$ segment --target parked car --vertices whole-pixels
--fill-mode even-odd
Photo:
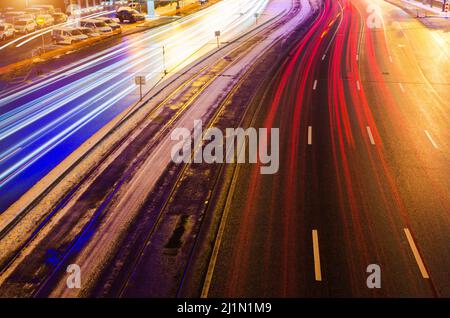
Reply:
[[[37,25],[35,21],[30,19],[18,19],[20,20],[16,20],[14,24],[14,28],[16,31],[16,33],[25,34],[29,34],[27,33],[33,32],[37,29]]]
[[[5,23],[5,24],[0,25],[0,40],[3,41],[9,38],[13,38],[15,34],[15,30],[12,24]]]
[[[56,12],[54,6],[52,5],[33,5],[32,8],[38,8],[45,11],[46,14],[52,14]]]
[[[22,15],[17,19],[26,20],[34,20],[36,19],[36,15],[30,13],[26,13]]]
[[[94,20],[102,21],[108,25],[113,31],[120,30],[121,30],[121,27],[119,23],[118,22],[111,18],[103,17],[99,17]]]
[[[3,16],[4,16],[4,21],[7,23],[14,24],[16,20],[22,19],[20,18],[27,13],[23,12],[24,11],[8,11],[10,12],[6,12]]]
[[[0,15],[3,15],[8,12],[15,11],[15,8],[11,7],[3,7],[5,8],[0,8]]]
[[[51,34],[53,42],[57,44],[65,44],[69,45],[88,39],[88,36],[82,33],[79,29],[70,27],[65,27],[67,28],[57,28],[53,29]]]
[[[110,33],[112,32],[112,28],[108,26],[105,22],[96,20],[94,19],[86,19],[80,21],[80,25],[83,27],[87,27],[93,30],[93,31],[101,34]]]
[[[122,24],[125,20],[131,23],[134,23],[138,21],[142,21],[145,20],[145,15],[129,7],[120,7],[117,11],[116,13],[117,17],[120,21]]]
[[[36,22],[39,28],[43,28],[48,27],[53,25],[55,21],[51,14],[45,14],[44,15],[40,15],[35,18]]]
[[[86,27],[79,27],[78,30],[83,34],[89,37],[89,38],[96,37],[100,36],[100,34],[94,31],[90,28]]]
[[[32,15],[36,16],[44,14],[48,14],[48,13],[45,9],[32,7],[30,8],[28,8],[24,9],[25,12],[29,14],[34,14]]]
[[[54,23],[57,24],[63,23],[67,21],[68,20],[68,16],[66,14],[59,12],[55,12],[57,13],[53,13],[52,16],[54,19]]]

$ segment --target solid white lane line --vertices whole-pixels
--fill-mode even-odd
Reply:
[[[316,90],[317,86],[317,80],[315,80],[313,84],[313,90]]]
[[[361,89],[360,84],[358,79],[356,82],[357,89],[360,90]]]
[[[403,84],[399,82],[398,84],[402,92],[405,93],[405,90],[403,85],[401,85]]]
[[[429,275],[415,243],[413,238],[408,228],[404,228],[404,231],[406,235],[409,244],[414,256],[420,271],[423,278],[428,279]]]
[[[309,126],[308,129],[308,145],[311,145],[312,143],[312,126]]]
[[[393,63],[393,59],[391,55],[389,55],[389,59],[391,63]]]
[[[314,262],[315,276],[315,280],[318,281],[322,281],[321,269],[320,260],[320,255],[318,237],[318,231],[315,229],[312,230],[313,248]]]
[[[367,131],[369,136],[370,141],[372,145],[375,145],[375,143],[371,130],[372,129],[368,126],[366,126]]]
[[[438,147],[437,145],[433,139],[431,135],[428,131],[429,130],[424,130],[424,131],[431,143],[432,143],[433,147],[437,149]]]
[[[322,61],[326,58],[326,54],[325,53],[322,57]]]
[[[356,61],[359,61],[359,54],[356,54]]]

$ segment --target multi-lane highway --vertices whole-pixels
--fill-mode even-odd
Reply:
[[[210,43],[209,50],[215,47],[214,31],[222,31],[222,41],[236,35],[255,23],[254,13],[260,11],[267,1],[259,0],[242,2],[233,0],[228,0],[188,17],[162,27],[124,39],[120,44],[78,60],[75,55],[73,63],[57,69],[54,73],[0,93],[0,193],[1,197],[0,210],[3,211],[75,149],[113,118],[139,99],[139,93],[134,82],[134,76],[143,75],[148,79],[144,92],[159,82],[164,74],[164,70],[171,71],[181,64],[193,60],[205,52],[205,48],[199,53],[199,49]]]
[[[50,171],[72,152],[81,153],[83,143],[123,111],[127,116],[92,153],[77,165],[48,193],[44,193],[29,206],[14,206],[0,216],[1,231],[0,244],[0,296],[108,297],[441,297],[450,296],[450,167],[449,89],[450,81],[449,36],[438,29],[430,29],[400,8],[381,0],[249,1],[226,0],[192,16],[160,28],[125,39],[122,43],[57,70],[54,74],[0,95],[0,146],[0,193],[4,209]],[[262,175],[259,164],[175,164],[170,156],[173,142],[169,136],[175,127],[193,128],[193,120],[202,119],[205,128],[251,127],[280,128],[279,169],[276,174]],[[164,88],[136,108],[137,90],[133,82],[135,74],[147,76],[147,90],[160,81],[165,68],[169,71]],[[72,263],[81,267],[82,288],[67,289],[65,268]],[[381,288],[369,288],[367,280],[373,269],[381,269]],[[221,31],[221,48],[217,50],[213,31]],[[26,194],[34,197],[41,190],[36,186]]]
[[[400,9],[382,1],[356,1],[326,1],[323,10],[270,86],[271,94],[266,98],[267,112],[260,116],[261,127],[279,127],[282,138],[280,149],[280,172],[272,176],[260,175],[257,166],[242,166],[236,179],[229,206],[224,212],[228,217],[219,243],[219,254],[210,264],[211,280],[203,290],[205,295],[213,297],[232,296],[304,296],[345,297],[349,296],[416,297],[450,296],[450,212],[449,153],[449,107],[450,62],[444,33],[428,29]],[[381,267],[382,289],[368,289],[366,282],[370,274],[365,271],[370,263]],[[369,6],[378,5],[381,16],[375,20]]]

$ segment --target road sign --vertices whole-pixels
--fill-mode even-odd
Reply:
[[[219,30],[217,31],[215,31],[215,36],[217,40],[217,48],[221,47],[220,46],[220,39],[221,31]]]
[[[136,75],[135,80],[136,85],[146,85],[146,80],[145,76],[137,76]]]

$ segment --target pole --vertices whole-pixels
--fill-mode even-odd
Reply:
[[[164,74],[166,75],[167,74],[166,61],[165,50],[165,46],[163,45],[162,47],[163,61]]]
[[[141,81],[139,86],[140,88],[140,102],[142,99],[142,82]]]

